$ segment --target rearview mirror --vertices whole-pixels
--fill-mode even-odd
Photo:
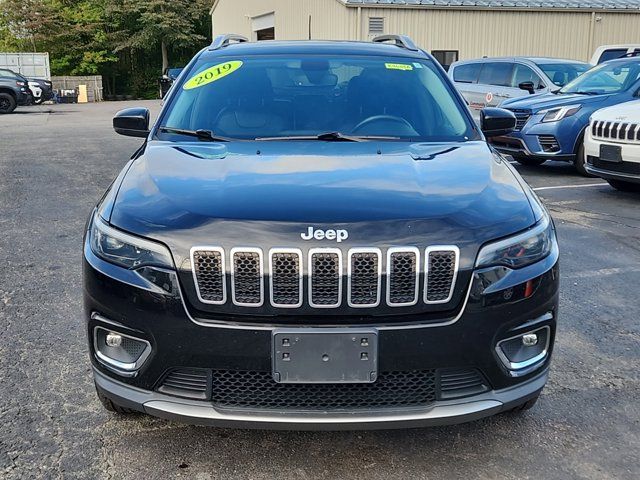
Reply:
[[[493,137],[506,135],[510,133],[515,129],[516,123],[516,117],[511,111],[499,108],[483,108],[480,113],[480,127],[485,136],[489,138]]]
[[[127,136],[138,137],[147,137],[149,134],[149,123],[150,113],[147,108],[138,107],[134,107],[118,111],[113,119],[113,127],[116,133]]]
[[[535,94],[535,86],[533,82],[531,81],[525,81],[527,82],[523,82],[518,85],[519,89],[527,91],[531,94]]]

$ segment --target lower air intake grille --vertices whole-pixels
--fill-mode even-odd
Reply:
[[[417,300],[418,264],[418,251],[393,251],[389,250],[388,281],[388,303],[391,305],[407,305],[414,304]]]
[[[560,147],[558,142],[555,136],[551,135],[538,135],[539,142],[544,152],[552,153],[560,151]]]
[[[428,405],[436,400],[436,379],[435,370],[381,372],[376,382],[369,384],[280,384],[275,382],[269,372],[213,370],[212,403],[217,406],[232,408],[323,410],[368,409],[419,406]]]
[[[341,265],[339,252],[315,252],[311,251],[311,274],[310,283],[311,297],[310,302],[312,306],[338,306],[341,302]]]
[[[258,306],[262,305],[263,298],[262,279],[262,265],[260,252],[256,251],[232,251],[233,273],[233,302],[238,305],[251,306]]]
[[[199,250],[193,252],[194,274],[196,278],[199,296],[202,301],[206,303],[224,303],[225,299],[224,270],[224,261],[223,252],[219,250]]]
[[[480,372],[474,369],[446,369],[438,371],[439,381],[439,390],[441,399],[448,399],[474,395],[487,391],[489,388]]]
[[[203,369],[181,369],[170,372],[164,379],[158,391],[166,394],[189,398],[200,399],[207,399],[208,395],[208,384],[209,370]]]
[[[427,252],[427,285],[425,289],[425,303],[445,303],[450,300],[453,290],[457,267],[457,251],[449,250],[435,250]]]

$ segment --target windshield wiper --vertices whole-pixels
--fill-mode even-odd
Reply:
[[[261,141],[287,141],[291,140],[330,141],[359,142],[374,140],[396,140],[400,137],[384,136],[355,136],[345,135],[337,131],[318,134],[318,135],[285,136],[275,137],[259,137],[254,140]]]
[[[220,142],[228,142],[232,139],[225,137],[217,136],[210,130],[202,129],[192,130],[169,127],[162,126],[157,130],[168,133],[172,133],[196,137],[202,140]]]
[[[572,93],[580,95],[598,95],[601,93],[594,91],[574,91],[576,92],[572,92]]]

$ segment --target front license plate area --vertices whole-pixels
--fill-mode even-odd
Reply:
[[[618,163],[622,162],[621,147],[613,145],[600,145],[600,160],[605,161]]]
[[[377,378],[378,342],[377,331],[373,329],[318,329],[276,329],[272,335],[273,343],[272,351],[273,379],[279,383],[373,383]]]

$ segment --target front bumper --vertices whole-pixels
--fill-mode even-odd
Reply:
[[[528,158],[538,160],[551,160],[573,162],[576,157],[576,140],[579,134],[579,128],[576,124],[575,118],[571,117],[555,122],[541,123],[543,115],[533,114],[519,131],[515,131],[508,135],[490,139],[490,143],[500,152],[518,158]]]
[[[427,369],[477,369],[486,381],[487,389],[453,399],[439,394],[430,404],[418,407],[371,409],[313,410],[221,407],[208,397],[199,400],[182,398],[158,391],[167,375],[176,368],[268,372],[272,370],[272,332],[278,326],[276,318],[261,319],[265,326],[256,327],[255,319],[249,319],[246,326],[234,319],[225,324],[201,324],[188,313],[181,292],[173,296],[135,286],[134,279],[116,278],[121,269],[96,258],[86,247],[84,261],[85,308],[91,356],[97,389],[117,404],[164,418],[177,419],[192,423],[225,426],[303,429],[395,428],[459,423],[480,418],[506,410],[536,396],[544,386],[553,348],[557,313],[559,272],[557,251],[542,261],[518,271],[487,287],[490,280],[479,271],[475,274],[460,314],[448,324],[390,324],[388,317],[373,326],[378,332],[378,371],[413,371]],[[122,376],[98,359],[93,341],[96,326],[146,340],[153,349],[144,364],[130,376]],[[549,344],[543,359],[516,373],[509,371],[499,357],[495,348],[498,341],[544,327],[549,327]],[[535,288],[530,297],[519,298],[511,292],[534,278]]]
[[[618,180],[633,183],[640,183],[640,143],[625,143],[608,141],[594,138],[589,130],[585,135],[584,145],[587,162],[585,167],[588,172],[599,177],[606,179]],[[621,149],[622,163],[609,162],[600,160],[600,145],[619,146]]]
[[[359,413],[293,412],[277,412],[219,409],[201,401],[181,399],[155,392],[139,389],[113,379],[94,367],[94,376],[97,389],[120,405],[157,417],[197,425],[223,427],[306,430],[341,430],[409,428],[458,424],[479,419],[509,410],[529,399],[534,398],[541,392],[548,378],[547,368],[529,380],[513,387],[489,392],[469,398],[452,401],[438,401],[426,408],[397,411],[386,411]]]

